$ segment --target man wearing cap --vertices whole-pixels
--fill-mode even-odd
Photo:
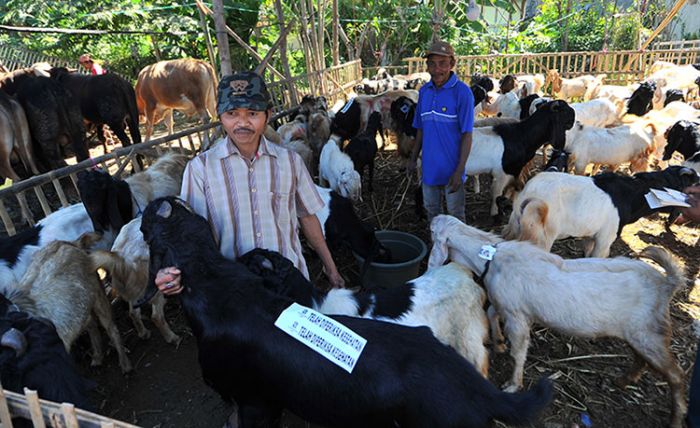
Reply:
[[[469,87],[457,78],[452,69],[455,65],[454,50],[447,42],[436,41],[426,53],[428,72],[431,76],[431,80],[420,88],[413,125],[417,130],[416,144],[408,165],[409,172],[415,170],[418,157],[422,149],[422,191],[429,222],[442,211],[442,193],[445,195],[448,213],[464,222],[465,216],[464,182],[466,178],[465,167],[471,148],[474,117],[474,97]]]
[[[318,253],[332,287],[344,287],[344,281],[338,272],[324,239],[319,221],[315,215],[324,205],[300,156],[296,153],[271,143],[263,136],[271,111],[272,103],[264,81],[260,76],[252,72],[242,72],[225,76],[219,81],[217,112],[228,136],[189,162],[184,172],[181,193],[181,197],[191,205],[195,212],[208,219],[222,254],[231,260],[257,247],[279,252],[293,263],[308,278],[308,273],[297,230],[299,225],[311,247]],[[175,266],[159,270],[155,283],[165,295],[177,294],[182,291],[179,271]]]
[[[82,54],[79,58],[79,63],[87,70],[89,70],[92,75],[101,75],[107,72],[98,64],[94,62],[90,55],[86,53],[87,54]]]

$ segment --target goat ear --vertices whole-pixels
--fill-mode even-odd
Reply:
[[[430,254],[428,264],[428,269],[430,269],[441,266],[444,264],[447,259],[448,255],[448,249],[446,239],[435,239]]]
[[[167,218],[171,217],[172,211],[172,205],[167,201],[163,201],[158,208],[156,215],[160,217]]]
[[[14,349],[17,357],[21,357],[25,352],[27,348],[27,342],[25,337],[23,333],[15,328],[11,328],[4,333],[0,339],[0,345]]]

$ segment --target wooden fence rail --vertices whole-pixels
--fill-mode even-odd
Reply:
[[[187,129],[169,136],[159,138],[143,143],[120,148],[97,158],[93,158],[18,182],[7,188],[0,190],[0,219],[8,235],[14,235],[17,230],[16,225],[26,222],[31,226],[35,225],[34,214],[27,199],[28,194],[37,197],[43,216],[47,216],[55,209],[68,206],[71,202],[66,189],[60,181],[64,180],[78,201],[77,178],[77,172],[100,166],[118,177],[129,165],[136,171],[140,171],[140,166],[136,159],[138,154],[148,157],[158,157],[164,150],[173,149],[182,153],[193,155],[199,150],[199,143],[204,137],[204,133],[218,126],[218,122]],[[10,202],[15,203],[19,204],[19,211],[7,209]],[[44,187],[52,184],[50,198]]]
[[[456,57],[456,69],[458,74],[463,77],[469,76],[477,72],[497,77],[509,74],[544,74],[550,69],[557,69],[563,77],[569,78],[585,74],[607,74],[605,83],[623,85],[643,79],[649,67],[655,62],[660,60],[673,62],[680,65],[697,63],[700,49],[664,49],[665,50],[642,51],[574,52],[480,55]],[[403,60],[408,63],[408,73],[425,71],[425,58],[411,57]]]
[[[48,426],[55,428],[138,428],[138,426],[116,420],[83,410],[77,409],[70,402],[61,404],[38,398],[37,392],[24,388],[24,395],[5,390],[0,386],[0,421],[2,428],[13,428],[12,417],[20,417],[31,420],[34,428],[44,428]]]
[[[652,49],[656,50],[675,49],[700,49],[700,40],[681,40],[679,41],[667,41],[657,42],[652,44]]]

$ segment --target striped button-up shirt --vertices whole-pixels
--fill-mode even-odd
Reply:
[[[254,159],[245,159],[234,144],[227,138],[219,141],[214,147],[191,160],[185,169],[180,196],[189,203],[196,212],[208,220],[221,252],[226,258],[233,259],[255,248],[267,249],[277,251],[293,262],[296,267],[309,277],[298,234],[298,218],[314,214],[323,207],[323,203],[301,158],[297,153],[268,142],[263,136]]]

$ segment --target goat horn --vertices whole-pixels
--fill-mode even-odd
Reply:
[[[25,337],[23,333],[15,328],[11,328],[4,333],[0,339],[0,345],[14,349],[16,353],[17,357],[21,357],[25,353],[27,346],[27,342]]]

